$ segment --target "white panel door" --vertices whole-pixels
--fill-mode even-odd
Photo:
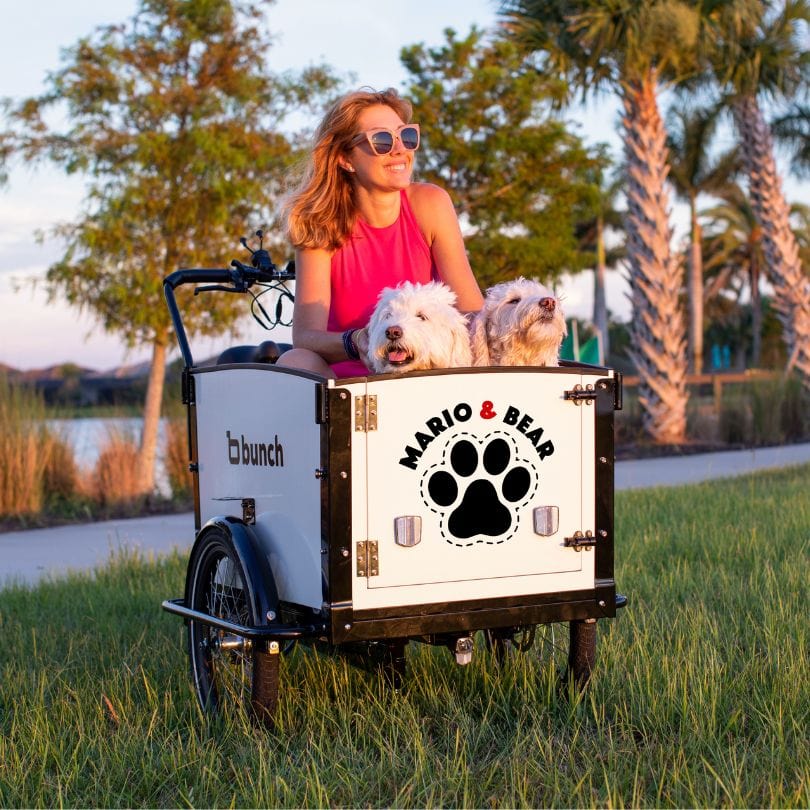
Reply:
[[[512,580],[525,577],[527,589],[537,592],[537,575],[574,574],[553,579],[569,588],[592,586],[592,573],[583,572],[583,561],[592,568],[592,556],[565,547],[562,541],[583,527],[582,459],[582,414],[593,420],[593,406],[579,406],[563,399],[563,392],[583,380],[577,374],[521,371],[472,372],[370,381],[366,391],[377,396],[378,429],[367,433],[368,539],[378,541],[379,574],[367,578],[368,589],[381,589],[444,583],[480,582],[481,597],[522,591]],[[543,537],[534,531],[533,512],[536,507],[551,507],[559,522],[553,535]],[[420,541],[412,546],[398,545],[395,533],[396,518],[410,518],[411,527],[421,522]],[[593,465],[592,443],[587,463]],[[585,498],[593,500],[592,488]]]

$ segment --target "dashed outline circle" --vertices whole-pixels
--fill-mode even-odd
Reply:
[[[510,540],[518,530],[520,511],[531,499],[539,489],[539,473],[531,462],[520,455],[520,448],[511,433],[498,429],[487,434],[482,438],[468,431],[460,431],[449,437],[442,451],[441,461],[435,462],[425,469],[420,480],[420,496],[429,510],[440,516],[439,530],[446,542],[457,547],[468,547],[481,544],[498,545]],[[462,499],[471,481],[482,479],[475,477],[478,470],[483,467],[483,451],[495,437],[502,437],[508,440],[513,451],[510,463],[499,475],[493,476],[488,474],[485,480],[498,481],[496,492],[499,502],[511,511],[514,518],[512,531],[498,539],[479,539],[466,542],[461,542],[444,530],[446,521]],[[468,481],[466,486],[458,486],[458,493],[452,504],[446,507],[434,507],[427,490],[427,482],[434,471],[441,469],[454,477],[457,485],[462,481]],[[448,453],[464,437],[476,444],[479,456],[475,471],[470,477],[459,476],[449,465]],[[530,470],[534,483],[518,503],[504,502],[501,486],[507,474],[520,465]]]

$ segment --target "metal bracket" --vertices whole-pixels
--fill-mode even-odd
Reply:
[[[355,431],[360,432],[373,431],[377,431],[377,395],[360,395],[355,397]]]
[[[255,499],[251,498],[244,498],[241,500],[242,512],[242,517],[245,524],[250,525],[255,525],[256,521],[255,504]]]
[[[577,406],[583,403],[590,405],[596,400],[597,395],[592,384],[588,384],[584,389],[581,384],[576,384],[573,389],[564,391],[564,400],[573,401]]]
[[[584,534],[580,531],[575,531],[574,536],[564,538],[564,546],[573,549],[578,552],[584,549],[587,551],[596,545],[596,539],[591,531],[587,530]]]
[[[356,573],[357,577],[371,577],[379,575],[378,549],[378,541],[358,541],[356,544]]]

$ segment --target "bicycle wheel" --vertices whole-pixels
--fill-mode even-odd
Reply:
[[[245,712],[267,724],[271,724],[278,698],[279,678],[279,645],[273,642],[268,645],[192,620],[188,625],[189,656],[194,686],[199,701],[204,710],[214,715],[223,715],[232,712]],[[243,567],[230,536],[218,527],[211,527],[195,546],[189,565],[189,604],[191,608],[243,626],[264,624],[264,617],[257,615],[255,592],[256,585]]]

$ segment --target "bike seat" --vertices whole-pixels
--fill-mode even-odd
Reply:
[[[215,364],[265,363],[274,364],[282,353],[292,348],[290,344],[284,343],[277,343],[271,340],[267,340],[256,346],[252,345],[245,345],[230,347],[222,352],[218,358]]]

